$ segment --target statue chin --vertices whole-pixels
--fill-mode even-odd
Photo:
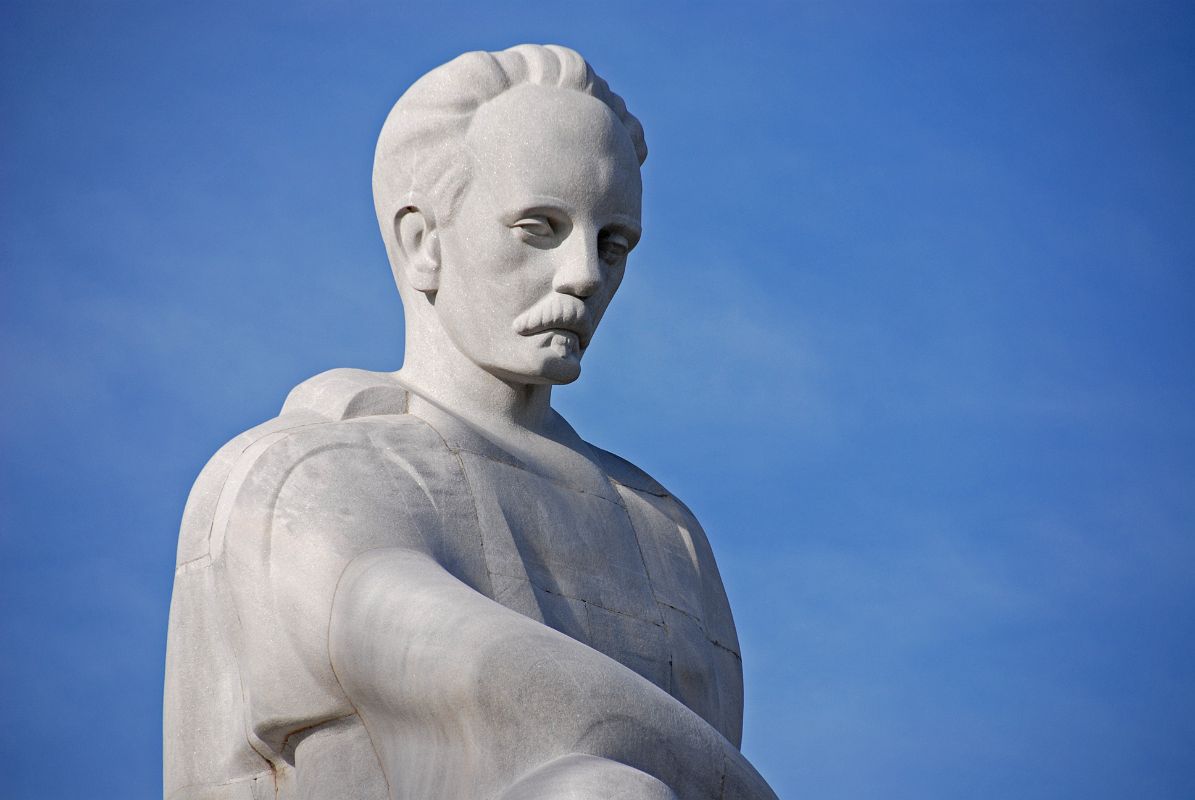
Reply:
[[[581,362],[584,352],[578,345],[576,335],[548,331],[526,337],[519,337],[514,348],[504,347],[500,352],[481,353],[473,352],[457,343],[457,348],[467,358],[482,369],[507,383],[529,385],[559,385],[570,384],[578,379],[582,371]]]
[[[538,365],[512,368],[495,365],[479,365],[489,373],[508,383],[531,385],[565,385],[575,382],[581,374],[580,356],[566,357],[555,357],[542,357]]]

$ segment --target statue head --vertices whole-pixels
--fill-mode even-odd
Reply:
[[[514,383],[568,383],[580,374],[580,360],[623,275],[627,255],[640,237],[641,164],[647,155],[642,129],[621,100],[576,52],[562,47],[525,45],[496,53],[470,52],[426,74],[401,97],[387,118],[377,145],[373,181],[377,217],[407,315],[408,361],[413,348],[452,348],[489,373]]]

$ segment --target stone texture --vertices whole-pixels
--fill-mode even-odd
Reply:
[[[626,461],[583,441],[550,406],[552,386],[573,380],[640,233],[640,164],[647,153],[639,123],[576,53],[559,47],[524,46],[499,53],[469,53],[417,81],[394,108],[380,137],[373,183],[379,221],[408,322],[404,367],[395,375],[339,368],[296,386],[277,417],[229,442],[203,469],[184,511],[171,613],[164,720],[165,795],[169,800],[561,798],[764,800],[775,796],[741,754],[742,670],[734,624],[710,546],[695,517],[659,483]]]

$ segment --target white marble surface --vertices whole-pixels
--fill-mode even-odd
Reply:
[[[198,478],[184,514],[171,615],[165,710],[165,794],[168,799],[299,798],[403,799],[533,798],[771,798],[775,796],[738,750],[742,725],[742,668],[734,625],[710,545],[689,510],[642,470],[584,441],[551,409],[551,388],[578,378],[582,360],[640,234],[640,165],[647,152],[639,123],[576,53],[559,47],[524,46],[499,53],[469,53],[423,77],[396,104],[380,137],[373,178],[379,221],[406,314],[407,344],[403,369],[395,374],[335,369],[295,387],[278,417],[236,438],[217,453]]]

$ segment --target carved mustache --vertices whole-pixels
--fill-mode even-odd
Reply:
[[[546,299],[517,317],[513,323],[514,331],[520,335],[527,336],[554,329],[570,331],[577,335],[582,349],[587,347],[595,329],[584,304],[578,298],[556,294]]]

